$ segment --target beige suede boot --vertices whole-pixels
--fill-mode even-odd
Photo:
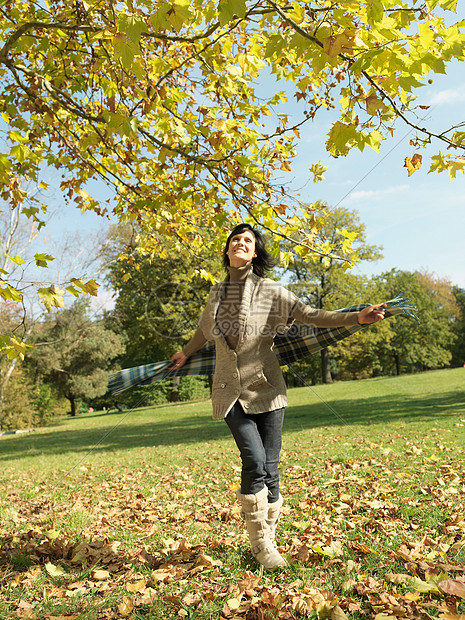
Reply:
[[[250,543],[252,548],[252,553],[259,563],[268,569],[272,569],[286,565],[286,561],[279,553],[272,543],[269,537],[269,529],[266,520],[268,513],[268,491],[265,486],[258,494],[242,494],[238,491],[237,496],[242,506],[242,513],[245,520]]]
[[[281,508],[283,504],[283,498],[280,493],[279,498],[276,502],[268,504],[268,510],[266,520],[269,529],[268,536],[270,540],[274,547],[276,547],[275,534],[277,525],[279,521],[279,517]]]

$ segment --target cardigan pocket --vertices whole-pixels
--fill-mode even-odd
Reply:
[[[255,391],[259,391],[270,388],[273,388],[273,385],[269,383],[261,368],[256,366],[256,371],[255,376],[252,377],[252,382],[247,386],[247,390]]]

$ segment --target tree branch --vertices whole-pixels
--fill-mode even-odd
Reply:
[[[375,89],[382,97],[388,100],[391,107],[397,116],[403,120],[406,124],[421,133],[444,142],[453,147],[465,150],[465,144],[458,145],[453,143],[451,139],[444,135],[452,129],[447,130],[439,134],[418,125],[411,121],[401,109],[395,101],[381,86],[376,83],[375,79],[364,70],[361,73],[365,78]],[[293,29],[307,39],[323,49],[323,43],[315,37],[303,29],[291,18],[272,0],[268,0],[269,4],[275,9],[277,13],[291,25]],[[339,56],[349,67],[356,61],[341,52]]]

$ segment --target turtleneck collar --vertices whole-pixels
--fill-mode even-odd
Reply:
[[[229,276],[229,282],[244,282],[247,277],[252,270],[252,262],[242,267],[237,267],[228,266]]]

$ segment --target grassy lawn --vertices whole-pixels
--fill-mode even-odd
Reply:
[[[465,368],[289,390],[281,468],[285,510],[279,528],[279,544],[290,565],[276,573],[261,570],[250,555],[234,492],[238,485],[240,468],[239,456],[224,422],[211,420],[210,402],[143,408],[120,414],[93,412],[29,434],[0,437],[0,618],[50,619],[166,618],[267,620],[273,618],[375,618],[379,620],[438,617],[444,620],[465,620]]]

